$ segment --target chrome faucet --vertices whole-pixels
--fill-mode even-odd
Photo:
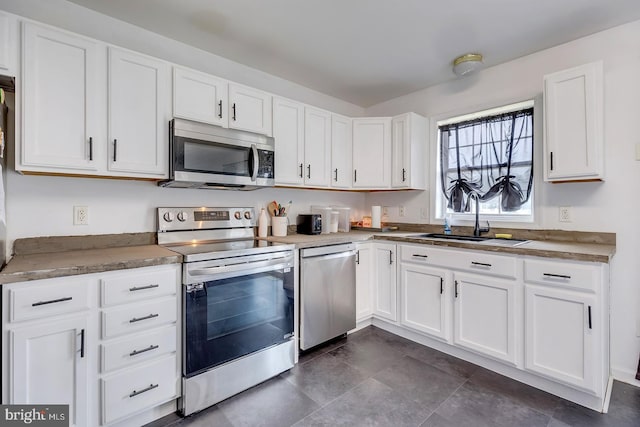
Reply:
[[[486,228],[481,228],[479,224],[479,197],[477,193],[473,191],[469,197],[475,199],[475,224],[473,234],[476,237],[480,237],[482,233],[486,233],[490,231],[490,225],[488,220]]]

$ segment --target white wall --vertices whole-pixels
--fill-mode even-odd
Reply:
[[[635,146],[640,143],[640,38],[640,20],[484,70],[474,77],[456,80],[376,105],[366,110],[366,115],[391,115],[412,111],[431,117],[453,116],[458,114],[541,96],[544,74],[602,59],[604,63],[605,93],[605,123],[606,183],[544,184],[538,178],[535,191],[538,202],[536,228],[615,232],[617,236],[617,252],[612,263],[611,286],[611,344],[612,368],[616,377],[633,383],[640,350],[640,257],[640,193],[636,188],[640,183],[640,162],[635,160]],[[404,202],[408,207],[407,216],[414,217],[420,208],[429,206],[429,197],[418,197],[411,193],[386,194],[373,192],[365,201],[367,208],[372,204],[395,206]],[[558,206],[572,206],[573,223],[559,223],[558,218]],[[435,164],[433,158],[428,161],[430,168]],[[538,164],[542,164],[541,157],[537,157]]]

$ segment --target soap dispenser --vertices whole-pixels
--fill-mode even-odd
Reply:
[[[444,222],[444,233],[445,235],[449,235],[452,233],[450,225],[451,221],[451,217],[448,213],[445,217]]]

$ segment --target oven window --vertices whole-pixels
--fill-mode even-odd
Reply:
[[[265,272],[214,281],[206,282],[203,290],[194,291],[185,294],[185,308],[186,326],[185,343],[186,353],[185,376],[191,376],[204,370],[254,352],[289,340],[293,333],[294,315],[293,269]]]
[[[244,176],[250,176],[249,163],[250,149],[245,147],[238,147],[229,145],[209,143],[191,142],[187,138],[183,138],[184,144],[184,162],[183,166],[185,171],[214,173],[223,175]]]

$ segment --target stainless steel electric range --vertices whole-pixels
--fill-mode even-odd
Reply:
[[[296,281],[293,245],[277,244],[255,239],[256,216],[253,208],[232,208],[193,207],[189,208],[158,208],[158,243],[184,256],[182,293],[183,315],[183,388],[181,410],[184,416],[199,411],[293,367],[296,349],[294,333],[295,321]]]

